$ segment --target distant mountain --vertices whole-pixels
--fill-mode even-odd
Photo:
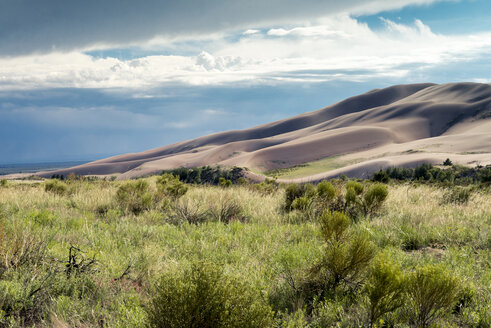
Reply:
[[[491,85],[472,83],[453,83],[440,85],[432,84],[398,85],[383,89],[377,89],[342,101],[320,110],[248,129],[214,134],[138,153],[117,156],[41,175],[48,176],[59,174],[67,175],[72,172],[84,175],[118,175],[121,179],[141,176],[179,167],[194,167],[206,165],[238,166],[250,168],[254,172],[285,168],[329,158],[336,158],[339,163],[347,163],[342,167],[302,178],[302,180],[315,180],[342,174],[361,177],[369,175],[383,167],[392,166],[413,166],[423,162],[440,163],[448,157],[455,163],[470,165],[479,164],[491,164]]]

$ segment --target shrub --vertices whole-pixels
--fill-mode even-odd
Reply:
[[[188,191],[188,187],[180,181],[178,177],[168,173],[165,173],[157,178],[157,198],[168,197],[175,200],[183,196]]]
[[[44,262],[46,250],[46,242],[40,240],[31,233],[27,231],[22,231],[9,226],[3,222],[0,222],[0,327],[23,327],[32,326],[41,321],[46,313],[46,309],[50,301],[49,295],[45,291],[45,286],[50,275],[46,272],[39,270]]]
[[[360,215],[369,216],[377,212],[382,206],[388,195],[388,190],[387,186],[379,183],[369,186],[371,187],[365,188],[360,182],[350,181],[346,184],[345,205],[344,212],[347,212],[354,220]]]
[[[464,204],[465,204],[469,201],[471,194],[470,189],[462,187],[455,187],[450,190],[443,195],[443,203]]]
[[[203,327],[269,327],[272,322],[273,314],[270,307],[259,293],[234,277],[224,274],[222,269],[208,263],[197,263],[182,272],[170,272],[163,275],[160,280],[146,310],[150,327]]]
[[[306,286],[306,293],[309,303],[315,298],[323,299],[326,296],[335,291],[337,287],[341,284],[348,287],[353,292],[359,289],[365,272],[372,259],[375,255],[375,248],[363,234],[355,234],[343,241],[333,240],[329,241],[322,257],[318,263],[311,268]]]
[[[374,213],[379,210],[383,203],[386,199],[388,195],[388,190],[387,186],[380,184],[376,184],[371,186],[370,186],[366,192],[363,197],[363,210],[365,215],[370,215]]]
[[[354,181],[351,180],[346,183],[346,189],[349,190],[349,189],[353,190],[355,195],[357,195],[357,196],[362,194],[364,190],[364,186],[360,182]]]
[[[52,180],[47,180],[45,183],[45,190],[46,192],[50,192],[58,195],[62,195],[66,193],[68,190],[68,186],[63,182],[56,179],[50,179]]]
[[[170,218],[172,222],[178,224],[186,222],[190,224],[199,224],[205,222],[207,219],[208,212],[204,211],[200,202],[194,203],[191,202],[187,199],[181,199],[171,204],[172,213]]]
[[[225,197],[211,205],[209,210],[210,216],[216,221],[221,222],[227,224],[233,221],[244,221],[245,219],[242,208],[240,204],[236,199],[229,197]]]
[[[434,265],[428,265],[418,268],[412,273],[408,277],[407,291],[409,296],[410,303],[410,315],[411,321],[419,327],[428,327],[436,320],[450,311],[456,301],[458,293],[458,283],[456,278],[440,266]]]
[[[432,176],[431,172],[429,171],[433,168],[431,164],[422,164],[422,165],[417,167],[414,172],[414,178],[418,180],[431,180]]]
[[[298,210],[303,212],[307,211],[311,208],[312,204],[312,199],[311,199],[306,196],[302,196],[302,197],[297,198],[292,202],[291,207],[292,210]]]
[[[224,188],[227,188],[232,186],[232,181],[229,179],[225,179],[224,177],[220,177],[219,180],[219,185]]]
[[[370,269],[368,278],[364,287],[364,291],[368,300],[368,323],[371,328],[382,316],[395,310],[404,304],[404,282],[403,275],[398,266],[392,263],[386,258],[384,256],[380,256],[372,265]]]
[[[290,184],[286,187],[285,192],[285,203],[284,208],[287,212],[292,210],[292,204],[296,198],[302,197],[304,195],[305,191],[303,187],[297,184]]]
[[[351,221],[347,215],[343,213],[337,212],[326,212],[320,217],[321,223],[321,231],[324,238],[327,243],[332,240],[341,241],[350,225]]]
[[[334,199],[336,195],[336,191],[332,184],[331,183],[326,181],[321,181],[317,186],[317,195],[319,199],[325,202],[330,202]]]
[[[326,246],[322,257],[317,264],[312,267],[304,287],[305,292],[308,302],[312,302],[317,297],[320,301],[331,292],[335,291],[338,285],[342,284],[349,287],[352,291],[359,288],[365,272],[372,259],[375,255],[375,247],[364,234],[352,232],[349,228],[350,220],[345,214],[336,212],[331,213],[327,212],[321,218],[321,224],[322,234],[326,242]]]
[[[150,208],[153,202],[153,197],[149,190],[149,186],[147,181],[141,180],[137,180],[135,181],[130,181],[125,183],[119,187],[116,193],[116,201],[121,207],[123,211],[132,213],[136,215]]]
[[[389,181],[389,176],[387,172],[383,170],[379,170],[381,171],[376,172],[373,177],[373,180],[379,182],[384,183],[388,183]]]
[[[8,183],[7,179],[1,179],[0,182],[0,187],[5,187],[9,184]]]
[[[448,157],[443,163],[444,166],[452,166],[453,164],[452,162]]]
[[[0,230],[0,279],[7,270],[16,269],[25,265],[32,265],[41,262],[45,255],[46,247],[46,243],[41,241],[31,233],[27,231],[22,231],[10,227],[0,220],[1,229]]]

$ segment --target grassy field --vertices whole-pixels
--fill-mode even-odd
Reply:
[[[343,160],[338,156],[334,156],[319,160],[287,168],[272,170],[263,173],[270,177],[280,178],[285,179],[289,179],[300,178],[320,173],[327,172],[333,170],[352,164],[356,163],[356,160],[349,161]]]
[[[488,188],[472,187],[468,202],[447,202],[445,196],[449,190],[432,185],[398,184],[389,185],[387,199],[379,210],[368,217],[357,217],[349,226],[349,236],[366,236],[375,254],[350,282],[347,278],[332,285],[328,271],[323,289],[311,299],[303,286],[313,286],[320,278],[312,276],[331,248],[322,231],[322,220],[307,210],[284,211],[285,189],[281,187],[268,193],[247,185],[227,187],[189,185],[186,193],[178,199],[154,196],[142,209],[130,211],[117,196],[118,188],[127,182],[94,181],[69,181],[59,189],[46,189],[45,184],[6,182],[0,188],[0,327],[34,326],[39,327],[133,327],[156,326],[164,327],[191,326],[184,319],[194,314],[185,306],[202,296],[188,296],[223,291],[224,302],[233,310],[226,311],[231,318],[223,327],[250,326],[289,327],[360,327],[367,326],[424,327],[414,314],[416,307],[410,283],[418,270],[426,265],[441,269],[456,285],[451,301],[439,310],[427,327],[489,327],[491,295],[491,237],[489,231],[491,223],[491,196]],[[393,303],[402,302],[399,306],[378,316],[374,323],[370,318],[372,300],[369,286],[377,286],[374,263],[385,258],[407,284],[397,301],[395,294],[391,294]],[[204,282],[216,276],[218,272],[226,277],[206,287],[191,278],[200,276]],[[147,195],[157,195],[156,176],[144,179],[148,184]],[[334,181],[338,196],[344,192],[344,182]],[[228,288],[218,288],[226,279]],[[327,161],[316,166],[336,165]],[[217,316],[224,322],[223,309]],[[242,306],[239,315],[233,309]],[[196,270],[197,265],[209,269]],[[260,315],[262,321],[251,320]],[[157,321],[169,317],[167,323]],[[205,297],[207,304],[215,304]]]

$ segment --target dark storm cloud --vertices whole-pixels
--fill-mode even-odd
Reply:
[[[381,0],[370,1],[362,0],[306,0],[302,1],[292,0],[153,0],[137,1],[133,0],[0,0],[0,55],[4,56],[26,54],[36,52],[65,51],[73,49],[83,49],[97,45],[120,45],[144,41],[156,36],[176,36],[190,34],[200,34],[256,26],[263,24],[293,23],[299,20],[310,19],[340,12],[367,12],[396,7],[412,3],[427,3],[435,0],[397,0],[389,2]]]

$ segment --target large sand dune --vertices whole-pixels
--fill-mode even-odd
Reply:
[[[215,164],[246,167],[256,172],[289,167],[335,156],[353,164],[332,171],[319,173],[299,180],[310,181],[342,174],[353,176],[368,176],[378,169],[388,166],[413,166],[423,162],[438,163],[449,157],[456,163],[468,165],[491,164],[491,84],[453,83],[444,85],[426,84],[400,85],[372,91],[345,100],[320,110],[244,130],[219,133],[139,153],[117,156],[71,168],[47,173],[39,173],[43,176],[49,176],[53,174],[116,175],[121,179],[142,176],[178,167],[192,167]],[[260,175],[251,174],[252,178],[261,179]]]

